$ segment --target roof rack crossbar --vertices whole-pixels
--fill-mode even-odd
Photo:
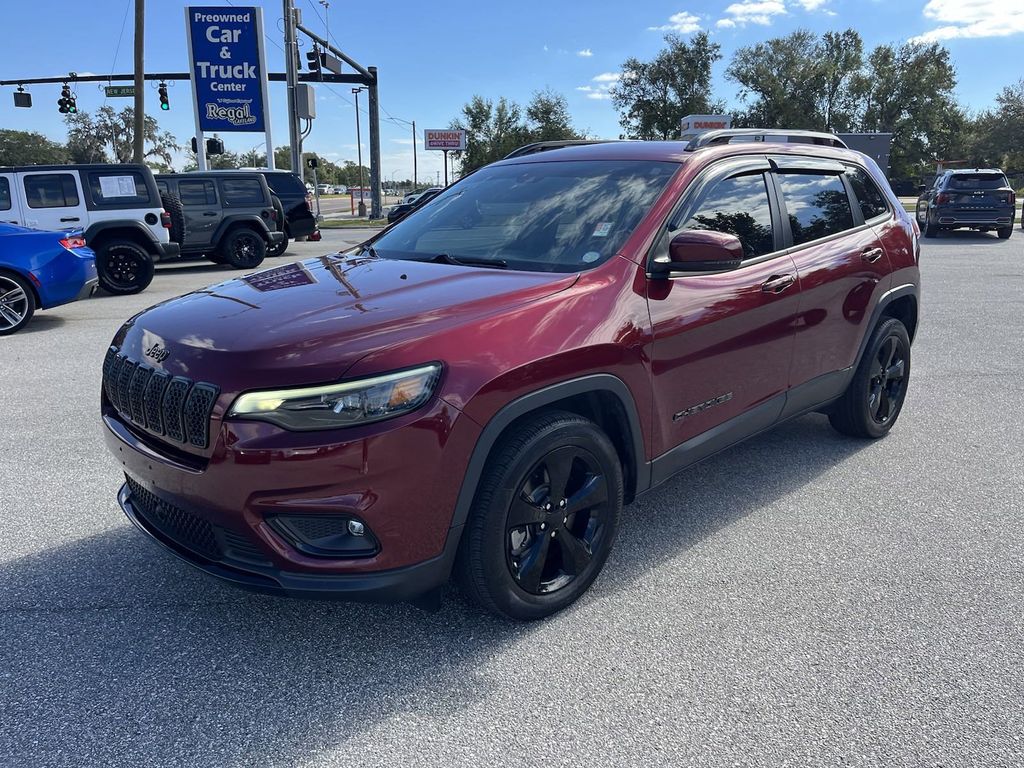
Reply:
[[[514,150],[502,159],[508,159],[530,155],[545,151],[580,145],[608,143],[616,140],[609,139],[567,139],[565,140],[557,140],[533,142],[519,147]]]
[[[843,148],[847,148],[847,144],[834,134],[816,131],[783,129],[758,129],[725,129],[708,131],[700,134],[689,141],[686,147],[686,151],[693,151],[702,147],[727,144],[736,138],[744,138],[751,141],[814,144]]]

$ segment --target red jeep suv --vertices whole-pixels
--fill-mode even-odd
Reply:
[[[905,400],[919,302],[918,231],[874,163],[829,134],[719,130],[688,142],[609,142],[521,152],[469,175],[359,248],[235,278],[155,306],[128,321],[114,338],[103,363],[102,413],[107,443],[127,478],[118,501],[138,528],[193,566],[240,586],[283,595],[433,602],[452,574],[469,596],[492,612],[520,619],[540,618],[570,604],[593,583],[610,553],[624,504],[692,464],[787,419],[812,411],[826,412],[839,432],[863,438],[882,438],[895,423]]]

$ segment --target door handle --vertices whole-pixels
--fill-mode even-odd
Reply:
[[[63,217],[59,220],[63,223],[66,222],[76,222],[80,221],[80,217]]]
[[[796,282],[796,277],[790,273],[785,275],[774,275],[761,285],[761,290],[766,293],[778,294],[784,291]]]
[[[205,212],[204,211],[203,216],[208,217],[214,217],[218,215],[216,212]]]
[[[870,264],[875,263],[881,259],[884,254],[882,248],[878,247],[868,248],[863,250],[861,256],[864,261]]]

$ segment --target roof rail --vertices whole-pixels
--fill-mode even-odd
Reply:
[[[843,148],[848,148],[846,143],[833,134],[825,132],[784,129],[757,129],[732,129],[712,130],[699,134],[688,142],[685,151],[693,151],[701,147],[728,144],[734,139],[743,139],[754,142],[793,143],[813,144]]]
[[[569,139],[565,140],[558,140],[534,142],[518,147],[502,159],[509,159],[526,156],[550,150],[558,149],[573,146],[592,144],[607,143],[616,140],[602,139]]]

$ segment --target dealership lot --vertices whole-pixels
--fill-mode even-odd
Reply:
[[[1019,762],[1023,706],[1024,486],[1019,460],[1024,446],[1024,232],[1009,239],[961,231],[923,243],[923,307],[907,406],[891,436],[875,444],[842,438],[819,415],[804,417],[701,464],[626,508],[620,539],[599,582],[575,606],[543,623],[519,626],[482,615],[451,596],[436,615],[408,607],[301,602],[251,595],[214,582],[160,552],[131,528],[117,507],[118,468],[103,448],[97,414],[100,364],[109,339],[123,319],[157,301],[239,273],[203,262],[161,268],[151,288],[139,296],[95,299],[40,314],[26,331],[0,342],[0,406],[7,417],[0,463],[0,712],[0,764],[5,765],[532,765],[1004,765]],[[322,242],[294,245],[289,256],[315,255],[361,240],[361,230],[334,230]]]

